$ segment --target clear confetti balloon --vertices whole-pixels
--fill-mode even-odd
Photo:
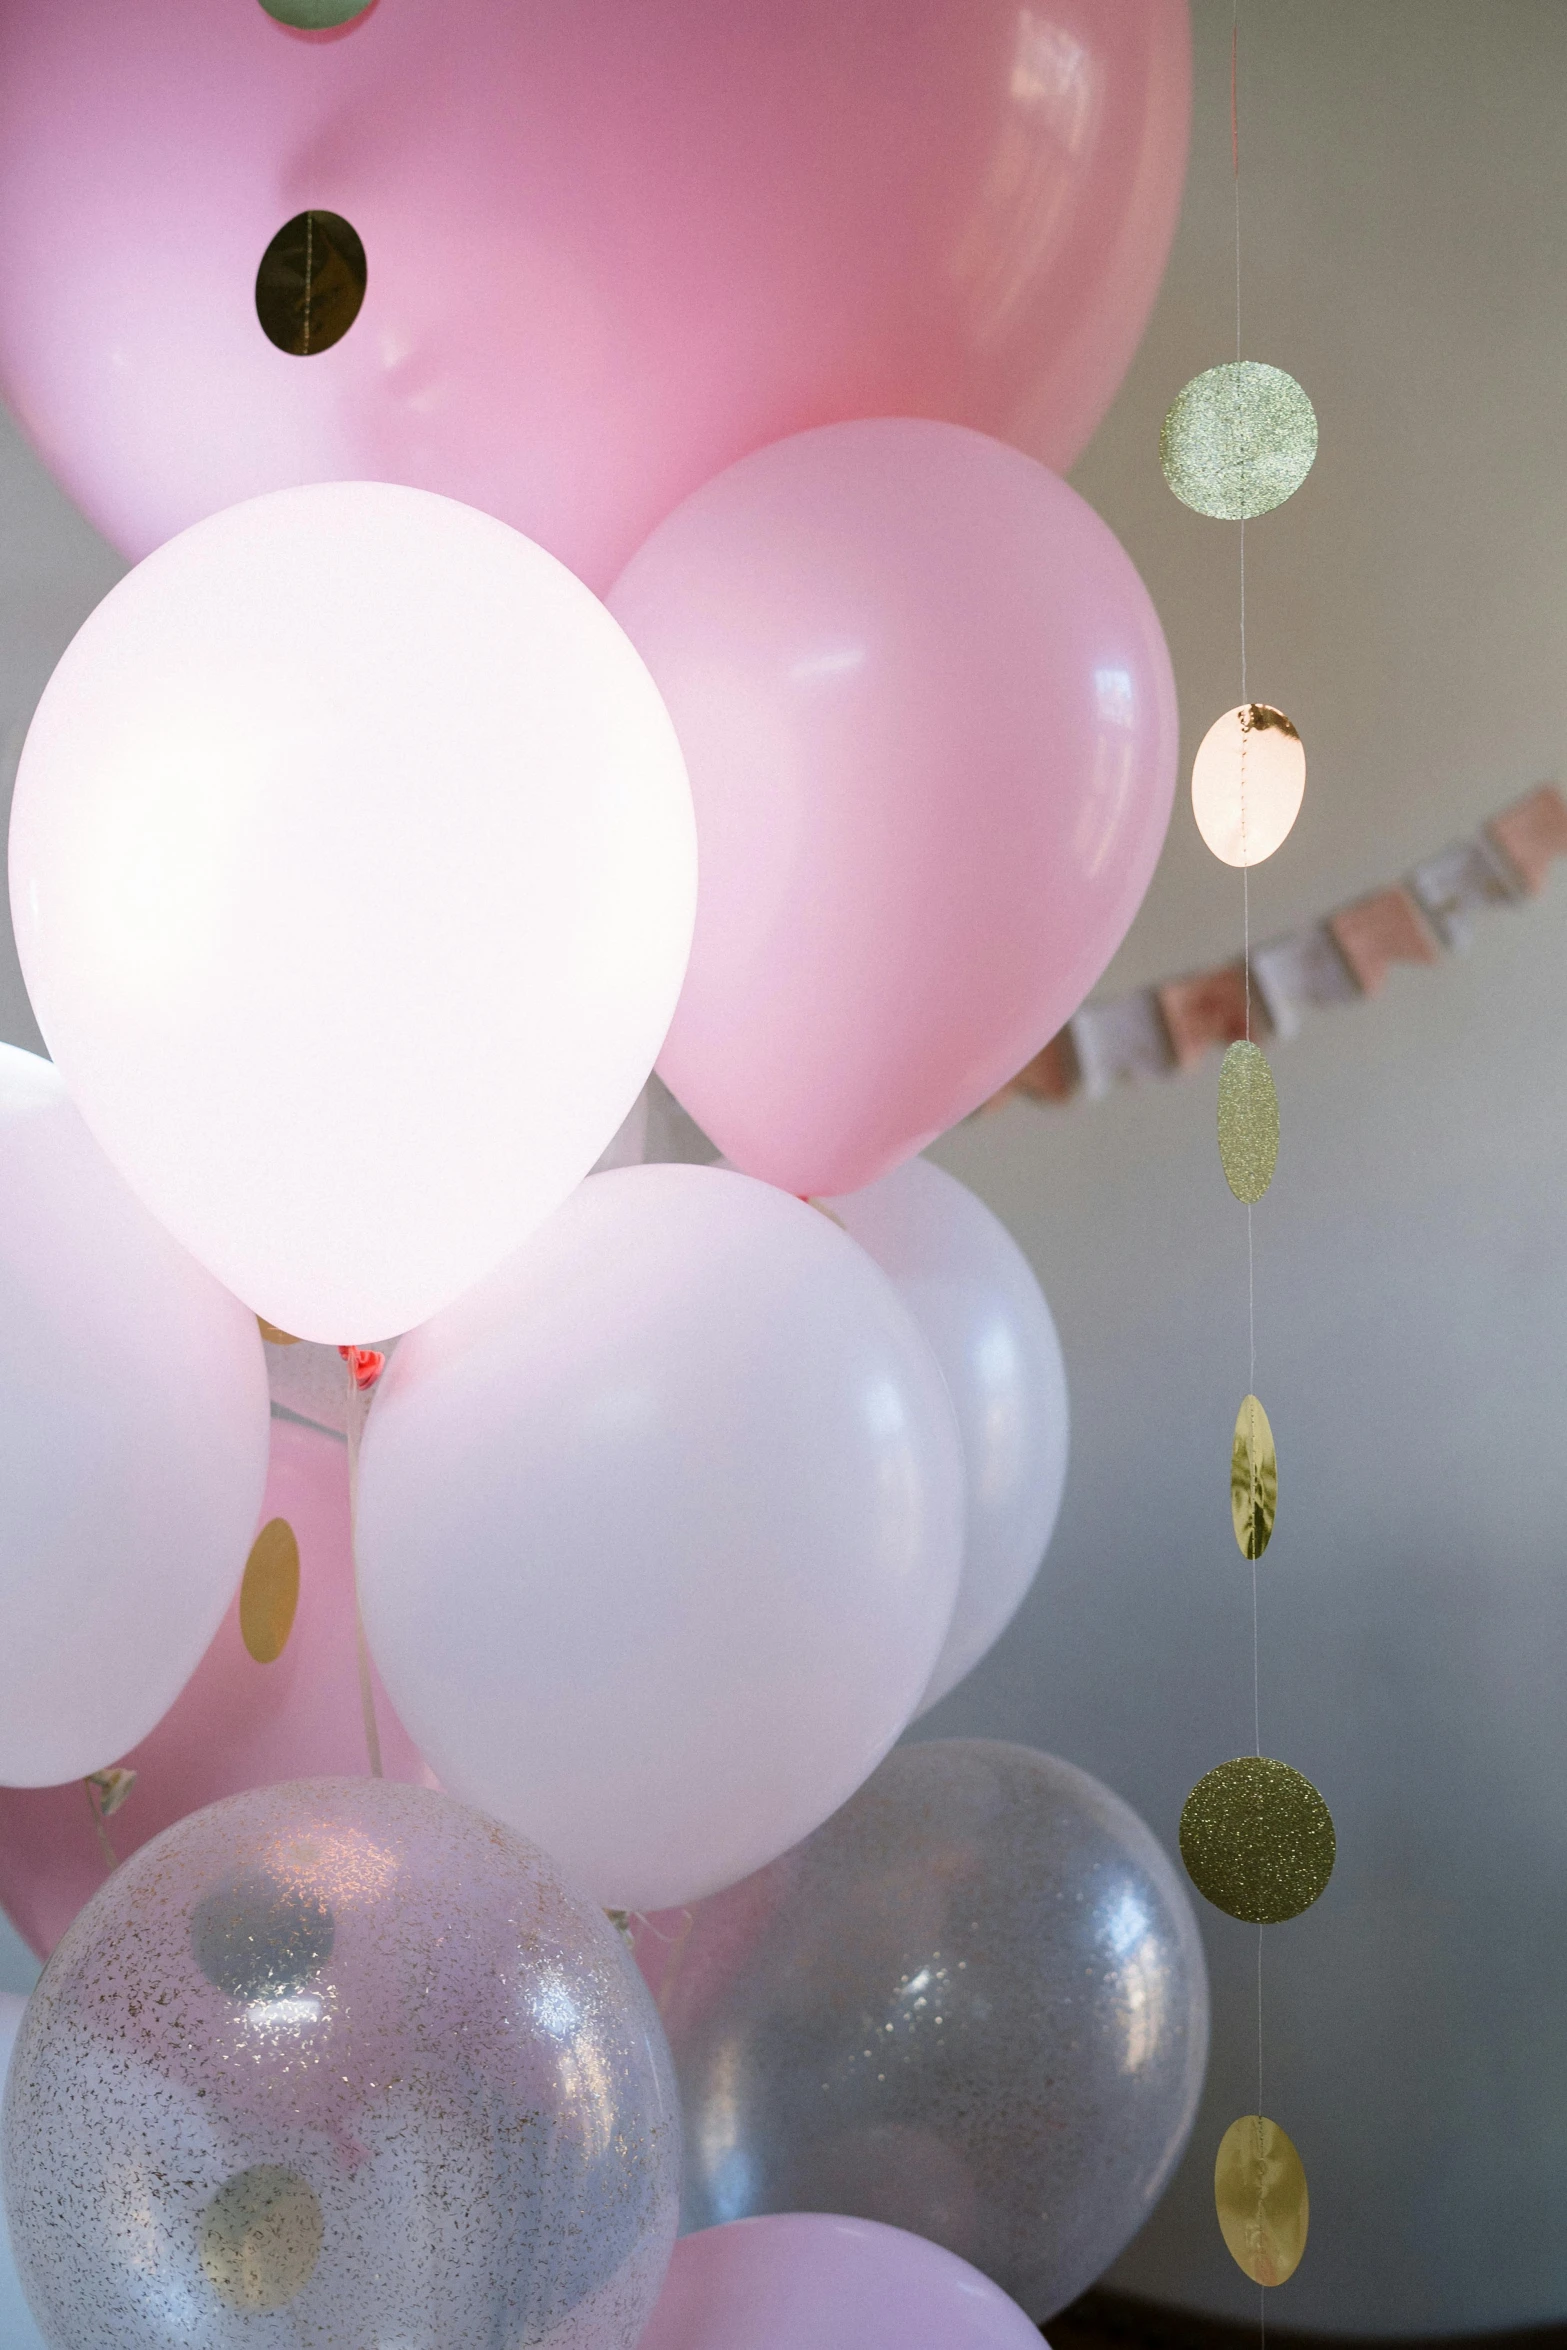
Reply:
[[[1146,1826],[1107,1788],[1069,1764],[1019,1746],[965,1739],[899,1747],[842,1810],[794,1852],[691,1912],[644,1922],[639,1947],[671,2035],[687,2123],[686,2230],[770,2211],[836,2212],[892,2224],[933,2239],[987,2273],[1037,2321],[1063,2307],[1102,2272],[1150,2213],[1190,2133],[1209,2040],[1207,1984],[1195,1916],[1174,1868]]]
[[[1269,512],[1292,496],[1308,475],[1317,453],[1317,421],[1310,399],[1296,380],[1284,371],[1261,362],[1235,361],[1211,368],[1184,385],[1165,418],[1160,441],[1161,464],[1168,486],[1182,502],[1205,517],[1246,520]]]
[[[6,2201],[17,2268],[50,2350],[286,2350],[468,2350],[475,2343],[568,2350],[629,2350],[655,2303],[674,2236],[682,2148],[674,2085],[653,2007],[619,1936],[603,1915],[567,1891],[542,1854],[489,1819],[424,1788],[330,1778],[246,1793],[189,1817],[137,1853],[111,1877],[62,1940],[29,2004],[10,2070],[3,2127]]]

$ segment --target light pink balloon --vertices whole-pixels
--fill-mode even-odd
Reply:
[[[1062,480],[1008,447],[956,426],[897,418],[840,425],[785,441],[744,460],[686,500],[633,559],[609,600],[663,692],[686,757],[698,822],[699,896],[692,960],[658,1069],[681,1102],[736,1167],[800,1194],[854,1192],[915,1152],[1002,1086],[1065,1022],[1106,967],[1145,893],[1169,822],[1178,726],[1172,672],[1157,614],[1130,560],[1106,526]]]
[[[260,1522],[283,1516],[295,1530],[301,1557],[299,1604],[290,1636],[279,1658],[260,1665],[249,1655],[240,1632],[238,1595],[191,1681],[151,1735],[122,1759],[138,1775],[130,1795],[105,1826],[111,1850],[121,1861],[174,1822],[224,1796],[298,1778],[369,1772],[358,1676],[345,1447],[333,1438],[293,1423],[273,1420],[270,1470]],[[0,1905],[38,1955],[47,1956],[82,1906],[103,1883],[108,1863],[83,1782],[43,1788],[0,1788]],[[392,1779],[435,1785],[376,1678],[373,1683],[384,1774]]]
[[[1041,2334],[1017,2304],[970,2264],[921,2237],[875,2222],[816,2214],[783,2214],[742,2219],[686,2236],[677,2242],[665,2285],[638,2350],[1040,2350]]]
[[[1145,324],[1172,234],[1184,175],[1190,72],[1186,0],[577,0],[385,0],[338,33],[293,33],[252,0],[0,0],[0,385],[61,482],[122,551],[138,557],[188,523],[264,490],[324,479],[377,477],[433,489],[502,516],[602,589],[661,515],[733,458],[789,432],[844,416],[908,412],[955,416],[1070,464],[1108,404]],[[264,248],[288,219],[314,207],[347,216],[366,245],[369,291],[344,340],[305,359],[276,350],[258,326],[252,293]]]

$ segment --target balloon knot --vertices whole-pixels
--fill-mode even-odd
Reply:
[[[343,1345],[337,1350],[350,1369],[356,1389],[364,1393],[374,1387],[382,1374],[386,1360],[384,1352],[373,1349]]]

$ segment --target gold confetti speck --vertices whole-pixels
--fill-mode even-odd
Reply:
[[[1219,1074],[1217,1114],[1218,1148],[1224,1176],[1235,1198],[1250,1205],[1264,1197],[1275,1172],[1279,1143],[1279,1110],[1276,1088],[1266,1056],[1256,1044],[1243,1040],[1230,1045],[1224,1055]]]
[[[1160,461],[1168,486],[1183,503],[1204,516],[1231,520],[1253,518],[1271,511],[1292,496],[1308,475],[1317,453],[1317,422],[1311,402],[1299,383],[1283,370],[1257,361],[1232,361],[1205,371],[1184,385],[1165,418],[1160,438]]]
[[[1254,1395],[1246,1395],[1235,1423],[1231,1466],[1231,1503],[1234,1532],[1243,1557],[1258,1560],[1265,1552],[1274,1527],[1277,1504],[1277,1459],[1272,1431],[1264,1408]]]
[[[310,2184],[296,2171],[277,2165],[258,2165],[230,2177],[207,2205],[201,2224],[201,2262],[204,2273],[219,2298],[236,2310],[247,2314],[279,2309],[295,2298],[309,2282],[319,2257],[324,2231],[320,2204]]]
[[[1305,2248],[1309,2223],[1309,2201],[1306,2178],[1297,2150],[1285,2132],[1266,2116],[1244,2115],[1229,2126],[1219,2144],[1214,2173],[1215,2206],[1223,2239],[1234,2260],[1254,2283],[1265,2286],[1281,2285],[1296,2271]]]
[[[265,1665],[276,1660],[282,1653],[292,1630],[300,1590],[300,1557],[297,1539],[289,1522],[281,1517],[270,1520],[257,1536],[246,1563],[240,1593],[240,1627],[246,1648],[254,1660]]]
[[[1206,1774],[1189,1794],[1181,1815],[1179,1837],[1182,1859],[1195,1886],[1209,1902],[1232,1917],[1254,1924],[1283,1923],[1300,1914],[1319,1897],[1331,1878],[1336,1850],[1333,1822],[1321,1794],[1302,1774],[1273,1757],[1247,1756],[1225,1762]]]

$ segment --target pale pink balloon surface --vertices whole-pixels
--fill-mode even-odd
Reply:
[[[382,478],[437,490],[503,517],[602,589],[657,520],[700,482],[748,450],[815,423],[874,413],[948,414],[1070,464],[1111,399],[1151,308],[1178,210],[1185,161],[1190,67],[1186,0],[483,0],[384,0],[336,33],[291,32],[254,0],[4,0],[0,7],[0,386],[62,484],[118,547],[135,557],[202,516],[269,489],[334,478]],[[258,324],[253,292],[263,251],[285,222],[311,208],[346,216],[364,244],[369,284],[357,321],[334,347],[297,358],[273,346]]]
[[[1170,818],[1177,752],[1175,687],[1160,622],[1133,565],[1104,522],[1057,476],[1003,444],[953,425],[897,418],[836,425],[764,449],[705,486],[664,522],[624,572],[609,601],[660,686],[684,751],[698,823],[699,900],[691,963],[658,1069],[684,1106],[737,1168],[801,1194],[857,1191],[978,1106],[1032,1057],[1078,1007],[1118,946],[1148,886]]]
[[[345,1445],[333,1438],[290,1422],[273,1420],[271,1466],[260,1522],[283,1516],[295,1530],[301,1557],[299,1602],[290,1636],[279,1658],[262,1665],[250,1657],[240,1630],[238,1595],[191,1681],[151,1735],[122,1759],[138,1775],[129,1796],[104,1826],[110,1850],[121,1861],[167,1827],[219,1798],[295,1778],[368,1774],[367,1752],[358,1678]],[[0,1905],[37,1954],[46,1956],[105,1877],[109,1861],[82,1781],[59,1787],[0,1789]],[[384,1774],[393,1780],[435,1784],[376,1679],[373,1684]]]
[[[1012,2299],[971,2265],[924,2238],[875,2222],[818,2214],[784,2214],[741,2219],[685,2236],[677,2243],[662,2292],[638,2350],[1040,2350],[1040,2332]]]

